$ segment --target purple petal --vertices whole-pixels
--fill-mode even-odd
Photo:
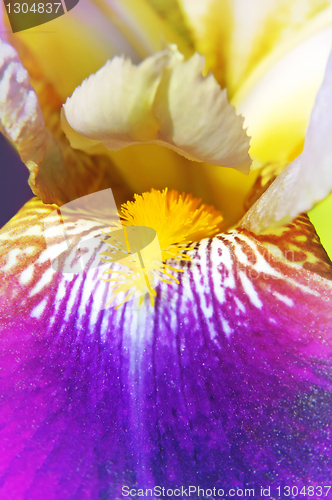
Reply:
[[[255,488],[258,499],[260,486],[271,487],[271,496],[278,497],[276,487],[329,484],[332,466],[331,405],[331,266],[307,218],[303,216],[276,235],[254,236],[246,230],[233,231],[198,244],[188,269],[180,275],[181,285],[159,285],[155,308],[147,301],[139,308],[128,302],[123,308],[94,311],[84,298],[86,283],[81,275],[70,280],[57,273],[51,274],[42,234],[42,218],[53,209],[31,201],[0,235],[2,245],[1,262],[4,278],[1,282],[1,426],[0,483],[1,498],[8,500],[124,499],[121,490],[124,485],[142,488],[158,485],[170,488],[193,485],[203,488]],[[307,493],[300,498],[313,498]]]

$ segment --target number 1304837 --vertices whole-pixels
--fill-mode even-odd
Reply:
[[[33,28],[40,25],[50,22],[65,14],[78,4],[79,0],[47,0],[43,1],[27,0],[4,0],[4,4],[7,12],[9,22],[11,26],[13,33]]]
[[[51,14],[54,13],[58,13],[59,8],[62,6],[61,2],[57,3],[34,3],[29,6],[28,3],[19,3],[17,2],[13,4],[9,3],[6,5],[8,13],[12,13],[12,12],[17,14],[22,13],[24,14],[29,12],[36,13],[36,12],[41,13],[47,13]]]
[[[34,12],[32,13],[38,12],[41,14],[45,13],[48,14],[53,14],[53,13],[57,14],[59,9],[62,5],[61,2],[57,3],[34,3],[30,6],[26,3],[19,3],[17,2],[13,5],[9,3],[6,6],[10,15],[11,9],[16,14],[26,14],[29,12]]]
[[[278,497],[287,498],[285,497],[297,498],[295,497],[304,498],[314,497],[315,499],[321,497],[332,498],[332,491],[331,486],[327,486],[311,485],[313,486],[308,486],[300,488],[296,486],[289,486],[277,487]]]

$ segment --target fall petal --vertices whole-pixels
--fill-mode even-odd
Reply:
[[[124,58],[115,58],[82,84],[65,103],[63,116],[64,129],[73,147],[89,150],[96,147],[96,140],[112,151],[136,144],[155,144],[165,146],[192,160],[208,162],[217,165],[233,167],[247,172],[250,164],[250,159],[248,153],[249,139],[243,129],[243,119],[237,116],[233,107],[228,103],[226,92],[221,90],[211,75],[206,78],[202,76],[204,60],[197,54],[184,63],[182,55],[173,47],[147,59],[137,67]],[[77,137],[77,133],[87,139],[85,147],[83,141]],[[181,102],[181,113],[179,108]]]
[[[332,157],[332,146],[331,139],[332,117],[331,113],[332,105],[332,52],[327,64],[324,80],[316,98],[309,125],[302,154],[298,157],[284,170],[251,208],[242,220],[241,225],[254,232],[260,232],[272,226],[282,225],[294,219],[299,213],[310,210],[314,205],[325,198],[332,190],[332,171],[331,167]]]
[[[94,312],[86,300],[87,284],[82,275],[69,279],[50,270],[50,250],[45,248],[42,220],[54,209],[32,200],[1,233],[1,268],[5,275],[2,281],[1,361],[1,433],[5,444],[1,454],[1,494],[8,500],[49,498],[55,500],[117,498],[123,485],[138,487],[196,485],[207,489],[219,485],[223,488],[277,486],[290,477],[299,488],[305,486],[309,477],[313,485],[330,479],[332,442],[329,431],[331,416],[331,376],[330,372],[331,340],[330,304],[332,295],[331,266],[307,218],[303,217],[287,228],[256,238],[246,230],[234,231],[200,243],[192,252],[193,260],[180,278],[181,285],[159,285],[155,309],[145,302],[140,308],[128,303],[123,309]]]

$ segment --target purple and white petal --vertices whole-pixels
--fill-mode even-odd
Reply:
[[[331,403],[331,360],[332,346],[331,307],[332,291],[330,263],[306,217],[302,216],[289,226],[257,238],[247,230],[236,230],[199,243],[192,252],[193,260],[179,277],[181,285],[163,283],[158,287],[155,308],[146,300],[141,307],[129,302],[119,309],[93,310],[89,287],[82,275],[69,277],[50,271],[50,252],[45,246],[42,221],[53,209],[35,200],[29,203],[1,232],[1,366],[1,431],[0,489],[2,497],[11,500],[47,498],[53,500],[122,499],[122,487],[148,488],[157,485],[170,488],[193,485],[203,488],[255,488],[258,496],[260,486],[282,487],[290,481],[298,487],[328,483],[332,466]]]

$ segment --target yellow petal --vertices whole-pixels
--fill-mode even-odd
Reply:
[[[189,30],[186,23],[185,18],[182,11],[180,6],[178,0],[147,0],[147,2],[161,18],[166,20],[168,25],[172,26],[172,27],[191,47],[192,42]],[[183,53],[182,49],[179,50]]]
[[[152,112],[152,108],[158,87],[163,75],[163,70],[169,62],[170,57],[169,52],[165,51],[147,59],[138,66],[134,66],[129,59],[122,57],[116,57],[95,74],[83,82],[64,106],[66,117],[71,127],[83,136],[93,140],[105,143],[106,147],[111,150],[121,149],[131,143],[152,141],[157,137],[159,125],[157,120]],[[74,137],[69,136],[73,148],[78,147]]]
[[[275,54],[259,66],[242,90],[234,99],[237,110],[245,116],[245,123],[252,138],[250,153],[253,158],[258,158],[261,163],[270,162],[290,162],[297,156],[296,151],[303,148],[303,141],[316,94],[322,82],[328,56],[332,43],[332,24],[307,39],[306,38],[289,51],[285,46],[281,53]]]
[[[212,69],[217,79],[222,85],[227,87],[231,102],[246,119],[245,124],[252,139],[250,153],[258,167],[267,162],[291,162],[302,149],[304,136],[315,97],[322,80],[332,38],[329,29],[332,25],[332,0],[180,0],[189,26],[191,27],[198,51],[207,57],[207,69]]]
[[[42,68],[47,79],[54,87],[64,101],[83,80],[103,66],[108,59],[118,54],[125,54],[137,62],[151,54],[161,49],[166,40],[177,43],[186,54],[190,54],[191,50],[183,39],[173,31],[171,26],[160,18],[144,0],[126,1],[113,0],[111,3],[104,0],[81,0],[73,9],[64,15],[42,26],[38,26],[11,36],[9,41],[17,49],[24,65],[24,52],[19,50],[22,45],[35,57]]]
[[[64,106],[65,116],[69,124],[76,132],[90,140],[99,141],[108,149],[115,151],[130,145],[141,144],[155,144],[165,146],[192,160],[208,162],[216,165],[232,167],[242,171],[248,172],[251,161],[248,153],[249,139],[242,127],[243,119],[235,114],[235,110],[228,102],[226,92],[221,90],[211,74],[206,79],[202,75],[204,60],[198,53],[185,63],[181,54],[173,47],[147,59],[137,67],[123,58],[115,58],[87,80],[78,88]],[[65,124],[66,133],[73,147],[82,147],[82,142],[77,141],[77,134],[71,134],[70,128]],[[87,142],[85,150],[97,144]]]
[[[315,228],[323,246],[331,259],[332,259],[332,233],[331,229],[332,211],[332,195],[329,195],[326,199],[314,207],[308,214],[312,223],[314,224]]]
[[[260,232],[269,227],[284,225],[294,219],[298,214],[309,210],[317,203],[325,198],[332,190],[332,143],[331,139],[332,121],[332,51],[328,61],[324,80],[318,93],[311,117],[309,126],[306,136],[303,153],[297,158],[285,169],[251,208],[243,219],[241,225],[254,232]]]
[[[223,213],[225,228],[235,225],[245,213],[244,202],[248,192],[255,180],[256,170],[244,176],[241,172],[231,168],[223,168],[205,163],[200,163],[191,161],[178,154],[170,149],[154,145],[138,145],[125,148],[116,152],[109,152],[112,162],[121,174],[125,184],[131,191],[132,195],[148,191],[152,188],[162,190],[166,187],[182,192],[191,193],[194,197],[202,198],[203,202],[214,206]],[[122,201],[127,201],[128,197]]]
[[[92,0],[104,14],[122,33],[141,57],[144,58],[164,48],[166,42],[173,43],[178,45],[182,53],[188,56],[192,53],[192,49],[183,35],[179,35],[177,29],[172,26],[165,16],[161,17],[149,4],[151,2],[144,0]],[[173,5],[173,13],[175,9]]]
[[[245,81],[255,69],[259,63],[269,57],[271,53],[279,50],[284,45],[286,52],[297,44],[299,38],[308,38],[310,30],[318,32],[331,22],[331,14],[330,10],[331,0],[252,0],[248,2],[244,0],[234,0],[234,27],[231,57],[234,62],[231,66],[229,72],[229,84],[235,93],[239,91]]]
[[[228,0],[178,0],[182,9],[193,39],[196,50],[206,58],[206,72],[211,70],[222,87],[227,87],[230,97],[232,94],[232,89],[230,85],[228,75],[231,65],[236,64],[236,61],[232,60],[230,45],[234,28],[234,22],[233,3]]]
[[[20,46],[24,46],[27,53],[31,52],[42,68],[46,78],[56,89],[63,101],[69,96],[80,82],[85,78],[100,68],[108,58],[119,52],[123,52],[138,60],[138,54],[122,35],[89,0],[79,2],[70,12],[44,25],[20,32],[11,37],[10,41],[19,52],[21,59],[24,65],[24,53],[20,50]]]
[[[154,111],[160,122],[160,127],[159,131],[161,142],[166,141],[171,148],[190,159],[208,162],[215,165],[231,167],[248,173],[251,162],[248,153],[249,139],[243,129],[243,119],[237,116],[233,107],[228,103],[226,90],[222,91],[211,73],[205,79],[202,75],[205,62],[203,57],[197,54],[185,62],[175,60],[170,74],[166,73],[160,84],[154,105]]]
[[[281,43],[290,42],[301,30],[306,24],[322,12],[331,5],[331,0],[185,0],[179,0],[196,44],[196,49],[206,57],[208,66],[214,73],[220,82],[227,86],[231,98],[258,64]]]

